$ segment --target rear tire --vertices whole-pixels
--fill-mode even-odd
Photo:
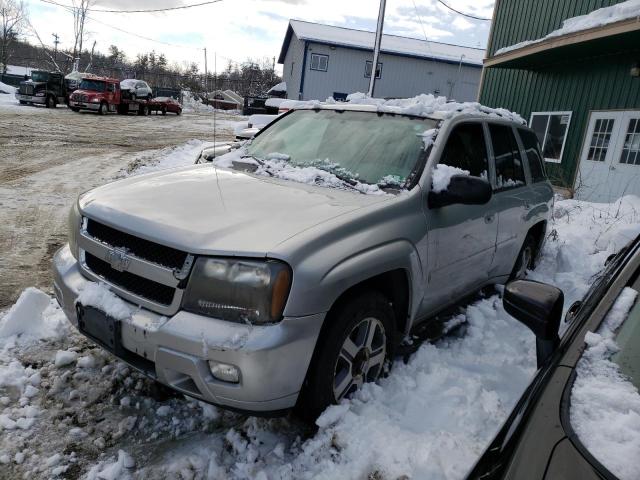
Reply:
[[[25,105],[29,102],[23,100],[19,100],[19,102],[21,105]]]
[[[383,374],[386,361],[393,358],[393,343],[395,320],[394,313],[387,298],[375,291],[362,292],[342,305],[324,321],[331,323],[324,330],[316,348],[297,406],[298,413],[305,419],[314,420],[328,406],[350,396],[366,382],[376,381]]]
[[[537,255],[537,241],[533,234],[529,232],[526,237],[522,247],[519,253],[510,276],[510,280],[522,279],[526,277],[526,271],[535,268],[535,263]]]

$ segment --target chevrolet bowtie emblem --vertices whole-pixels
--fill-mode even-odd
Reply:
[[[127,270],[131,261],[128,253],[127,249],[120,249],[116,248],[109,251],[106,255],[105,259],[110,265],[113,269],[119,272],[122,272]]]

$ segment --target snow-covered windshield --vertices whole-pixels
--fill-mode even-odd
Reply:
[[[293,112],[270,126],[247,147],[247,154],[259,160],[284,160],[296,167],[315,167],[329,172],[339,177],[369,184],[403,184],[414,168],[423,150],[423,132],[436,127],[437,121],[432,119],[370,112],[327,110],[301,110]]]
[[[640,395],[638,389],[640,385],[640,304],[637,290],[627,287],[621,293],[598,331],[585,336],[586,349],[576,368],[577,376],[572,390],[570,407],[571,423],[579,438],[592,455],[620,480],[637,480],[640,476],[640,464],[637,460],[640,449]]]
[[[99,80],[87,79],[83,79],[80,84],[79,89],[83,90],[92,91],[96,91],[100,92],[105,91],[106,83],[105,81]]]
[[[33,71],[31,74],[31,78],[33,82],[47,82],[49,78],[49,74],[46,72]]]

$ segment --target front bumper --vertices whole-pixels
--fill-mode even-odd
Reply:
[[[42,96],[25,95],[17,93],[16,92],[15,96],[17,100],[22,101],[28,102],[30,103],[45,104],[46,100],[46,97]]]
[[[186,394],[208,402],[233,409],[264,414],[279,412],[294,406],[306,375],[325,314],[319,314],[296,318],[284,318],[280,323],[266,326],[252,326],[219,320],[181,311],[171,317],[162,316],[124,301],[134,312],[129,320],[121,322],[122,344],[127,353],[121,359],[160,382]],[[83,276],[67,244],[54,255],[54,291],[58,301],[71,323],[77,327],[76,300],[79,294],[91,281]],[[234,384],[215,379],[209,370],[208,359],[236,366],[240,371],[240,383]]]
[[[82,102],[73,101],[69,100],[69,106],[75,108],[90,110],[96,111],[100,108],[100,103]]]

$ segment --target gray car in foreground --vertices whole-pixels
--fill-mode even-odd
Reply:
[[[82,194],[70,213],[70,243],[54,255],[55,293],[68,318],[81,332],[139,370],[180,392],[224,407],[269,415],[297,406],[311,415],[351,394],[365,382],[377,380],[394,354],[394,350],[413,328],[481,287],[521,276],[532,266],[542,243],[552,206],[552,189],[546,177],[535,133],[525,126],[493,114],[412,116],[380,112],[369,106],[316,106],[286,113],[260,133],[228,162],[192,166],[124,179]],[[130,313],[112,312],[114,293]]]

